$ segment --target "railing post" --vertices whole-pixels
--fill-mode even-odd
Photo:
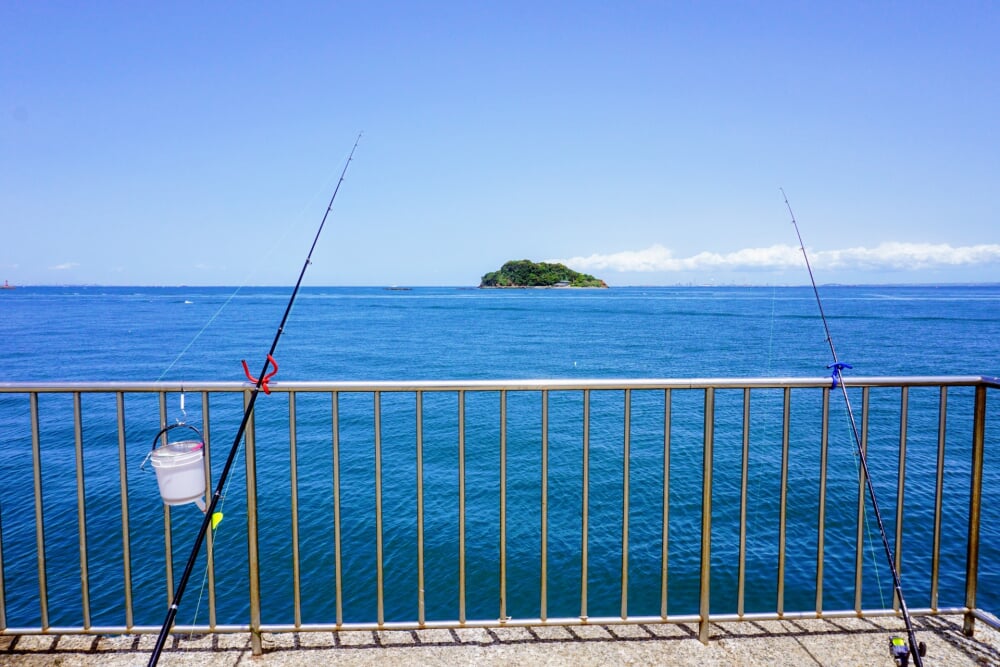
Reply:
[[[163,504],[162,511],[163,515],[164,533],[165,579],[166,586],[165,597],[168,606],[172,599],[174,591],[174,576],[173,569],[174,565],[171,510],[171,505]],[[160,425],[161,429],[167,426],[168,422],[165,391],[159,391],[158,398]],[[166,433],[162,433],[160,440],[161,446],[167,443]]]
[[[712,474],[714,431],[714,387],[705,388],[704,431],[702,516],[701,531],[700,594],[700,605],[699,640],[704,644],[708,645],[710,626],[709,622],[710,606],[711,553]]]
[[[30,403],[32,451],[32,464],[34,499],[35,523],[35,545],[37,557],[38,589],[38,597],[41,628],[46,631],[49,627],[49,619],[45,539],[42,484],[40,429],[39,417],[38,394],[32,391],[29,399]]]
[[[206,559],[209,612],[209,626],[214,632],[217,622],[217,610],[214,563],[214,531],[208,531],[206,535]],[[211,435],[210,400],[208,391],[203,391],[201,396],[202,404],[202,421],[204,445],[205,481],[206,489],[212,489],[211,474],[212,467],[211,456]]]
[[[661,545],[661,618],[666,620],[668,613],[668,579],[669,533],[670,462],[671,422],[671,404],[672,398],[671,389],[664,389],[664,418],[663,441],[663,487],[662,510]]]
[[[252,653],[256,656],[262,655],[261,626],[261,599],[260,590],[257,497],[255,446],[255,424],[254,413],[251,412],[245,434],[245,455],[247,498],[247,545],[248,551],[250,619],[250,634]],[[244,408],[249,404],[251,394],[244,392]]]
[[[783,394],[782,448],[780,478],[779,519],[777,590],[776,610],[779,617],[784,615],[785,580],[786,568],[787,516],[788,492],[788,477],[791,421],[791,388],[785,387]]]
[[[741,469],[740,498],[739,540],[739,549],[737,582],[737,616],[742,617],[745,611],[746,556],[747,550],[747,515],[749,468],[750,417],[751,394],[749,388],[743,388],[743,397],[742,446]]]
[[[0,508],[0,634],[7,628],[6,614],[5,587],[3,572],[4,570],[3,547],[2,511],[2,510]]]
[[[895,568],[898,573],[902,573],[903,532],[905,497],[906,465],[908,417],[908,387],[904,386],[901,388],[900,411],[900,427],[897,486],[895,543]],[[897,611],[900,609],[898,596],[893,596],[893,609]]]
[[[499,452],[500,459],[499,478],[499,602],[499,620],[501,624],[508,620],[507,609],[507,394],[506,390],[500,390],[500,429]]]
[[[302,623],[301,605],[301,572],[299,534],[299,490],[298,477],[296,391],[289,391],[288,397],[289,449],[289,467],[291,514],[292,580],[294,626],[300,628]]]
[[[88,561],[87,530],[86,499],[84,476],[82,407],[80,392],[73,392],[75,460],[79,561],[80,570],[81,596],[84,629],[88,631],[91,626],[90,599],[90,580]]]
[[[458,517],[459,524],[458,536],[459,579],[458,584],[459,606],[459,623],[464,625],[466,621],[466,492],[465,433],[465,390],[459,390],[457,398],[458,406],[458,501],[459,504]]]
[[[548,612],[548,521],[548,423],[549,416],[548,409],[548,390],[542,390],[541,395],[541,467],[540,490],[540,617],[543,622],[547,620]]]
[[[623,466],[622,519],[622,550],[620,584],[621,590],[621,605],[620,616],[625,621],[628,616],[628,591],[629,581],[628,577],[629,545],[629,509],[630,479],[630,460],[631,400],[631,390],[626,388],[624,398]]]
[[[582,444],[581,503],[581,581],[580,614],[581,620],[586,621],[588,617],[588,585],[589,581],[588,562],[589,516],[589,471],[590,399],[590,389],[583,389],[583,439]]]
[[[967,609],[964,616],[963,631],[966,636],[973,636],[975,619],[973,612],[976,607],[982,489],[982,482],[984,455],[987,386],[980,384],[975,388],[971,476],[970,485],[970,502],[966,575],[966,590],[965,605]]]
[[[380,627],[385,624],[384,603],[384,556],[382,472],[381,399],[381,392],[377,391],[373,395],[374,405],[374,457],[375,511],[376,544],[377,622]]]
[[[830,391],[830,387],[824,387],[822,391],[822,408],[820,446],[820,460],[817,527],[816,578],[816,587],[815,608],[817,615],[822,614],[823,606],[824,573],[825,561],[825,536],[829,441]]]
[[[132,591],[132,568],[130,519],[128,497],[128,471],[126,465],[126,432],[125,425],[124,392],[119,391],[115,393],[116,401],[118,458],[119,464],[119,489],[121,521],[123,572],[124,606],[126,627],[131,628],[134,624],[133,598]],[[2,574],[0,574],[0,591],[2,591]],[[2,557],[0,557],[0,569],[2,569]],[[2,629],[2,618],[0,618],[0,629]]]
[[[342,536],[340,482],[340,431],[339,394],[334,390],[331,394],[331,429],[332,461],[332,477],[334,520],[334,557],[335,579],[336,624],[339,628],[343,623],[343,608],[342,603],[343,595]]]
[[[417,565],[418,623],[422,626],[426,623],[424,560],[424,521],[423,454],[423,392],[417,391],[415,395],[416,443],[415,441],[416,467],[417,515]]]
[[[863,579],[865,536],[867,504],[865,489],[866,479],[864,470],[855,460],[858,476],[858,495],[855,556],[854,610],[860,617],[863,613]],[[862,412],[860,441],[860,448],[863,455],[867,456],[870,409],[870,387],[866,386],[862,389]]]
[[[946,431],[947,419],[947,387],[941,386],[939,396],[937,458],[934,503],[931,557],[931,584],[930,607],[935,613],[938,608],[938,598],[942,525],[945,464]]]

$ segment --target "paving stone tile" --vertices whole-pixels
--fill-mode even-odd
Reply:
[[[584,625],[582,626],[574,626],[569,630],[578,637],[585,640],[608,640],[613,638],[606,626],[594,625]]]
[[[617,638],[650,638],[649,634],[645,629],[638,625],[626,624],[628,625],[616,625],[607,625],[607,629],[611,635]]]
[[[409,631],[392,630],[390,631],[381,630],[376,632],[382,645],[385,646],[411,645],[416,644],[412,635]]]
[[[500,642],[522,642],[535,640],[529,629],[525,627],[512,626],[494,629],[494,634]]]
[[[299,646],[307,648],[332,647],[336,646],[333,632],[323,631],[321,632],[301,632],[299,635]]]
[[[453,644],[457,644],[455,638],[449,630],[441,629],[424,629],[416,631],[416,633],[420,644],[439,644],[444,645]]]
[[[557,626],[543,626],[534,628],[534,631],[538,638],[544,640],[555,640],[568,641],[573,640],[573,637],[565,627]]]
[[[98,637],[91,635],[67,635],[59,635],[55,650],[62,651],[82,652],[92,650]]]
[[[462,644],[490,644],[495,643],[493,639],[485,629],[479,628],[461,628],[454,631]]]
[[[342,646],[375,646],[376,644],[373,633],[368,631],[341,631],[336,634],[339,641]]]
[[[51,650],[58,638],[51,635],[22,635],[16,645],[16,649],[22,651],[44,651]]]

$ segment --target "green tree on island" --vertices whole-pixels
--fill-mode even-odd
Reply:
[[[482,279],[479,287],[548,287],[562,285],[573,287],[597,287],[606,288],[607,284],[602,280],[588,274],[579,273],[568,268],[560,263],[533,262],[529,260],[513,260],[505,263],[499,270],[485,274]]]

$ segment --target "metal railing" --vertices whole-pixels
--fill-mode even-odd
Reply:
[[[698,623],[704,643],[712,621],[893,615],[876,559],[868,558],[867,503],[850,444],[837,434],[839,405],[830,399],[830,378],[369,382],[275,382],[250,423],[245,437],[245,475],[222,527],[231,543],[220,561],[218,534],[207,539],[202,592],[183,601],[208,617],[175,627],[178,632],[251,632],[257,652],[261,632],[638,623]],[[0,523],[0,634],[154,632],[174,587],[175,563],[186,556],[196,509],[161,505],[153,482],[138,471],[152,433],[180,416],[167,407],[184,392],[206,438],[205,476],[211,493],[213,441],[225,442],[250,388],[242,383],[117,383],[0,383],[0,475],[4,476]],[[912,614],[964,613],[967,634],[977,618],[995,626],[995,619],[977,605],[981,563],[1000,559],[997,530],[982,531],[982,508],[997,506],[997,475],[984,477],[988,422],[996,420],[985,399],[998,380],[981,377],[849,378],[849,391],[861,396],[861,434],[876,474]],[[147,517],[162,506],[162,529]]]

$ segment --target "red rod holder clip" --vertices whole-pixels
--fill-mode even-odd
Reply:
[[[268,354],[267,357],[268,362],[273,366],[273,371],[266,374],[260,382],[260,387],[268,396],[270,393],[270,389],[268,385],[269,380],[278,372],[278,365],[272,355]],[[251,375],[247,364],[245,360],[241,360],[242,365],[246,376],[250,381],[256,385],[259,380]]]

